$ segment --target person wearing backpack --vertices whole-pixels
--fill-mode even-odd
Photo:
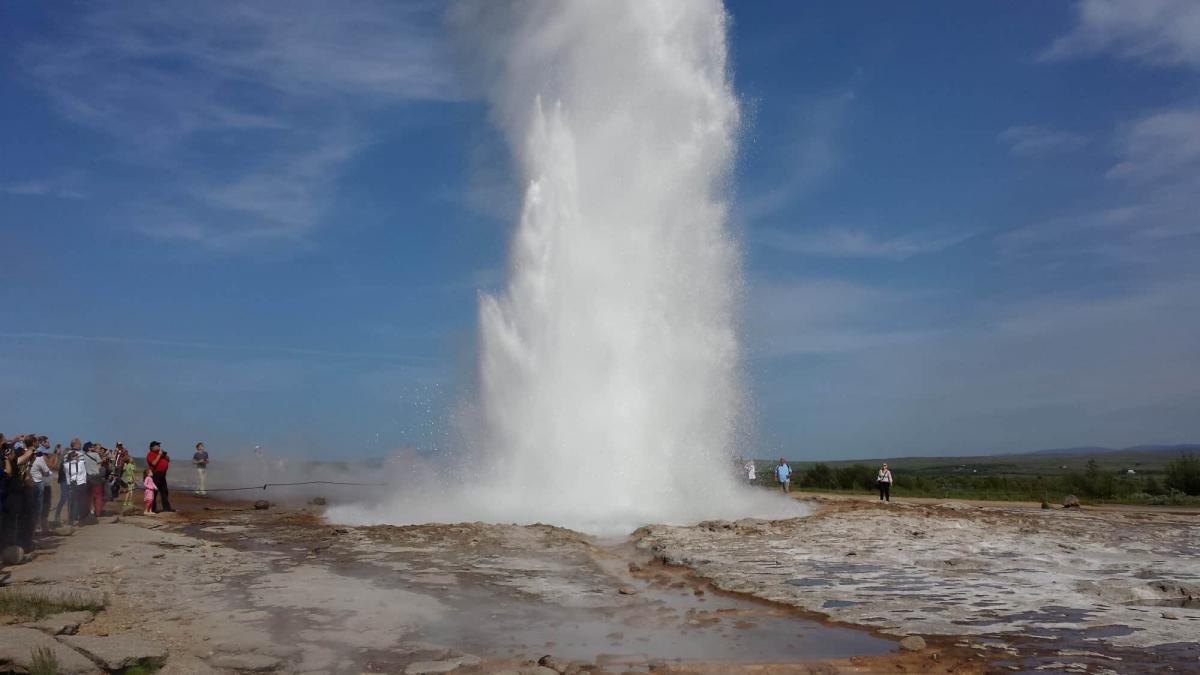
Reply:
[[[101,516],[103,508],[103,492],[105,485],[103,473],[103,459],[94,443],[84,443],[82,457],[85,469],[87,490],[84,505],[81,509],[81,514],[86,516],[89,504],[92,510],[92,514],[97,518]]]
[[[169,500],[169,493],[167,483],[167,474],[169,467],[169,456],[161,447],[161,443],[154,441],[149,445],[149,452],[146,459],[147,467],[151,472],[153,483],[157,487],[156,502],[152,512],[174,512]]]

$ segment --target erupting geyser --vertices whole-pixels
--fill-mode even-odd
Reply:
[[[752,515],[785,508],[781,502],[736,485],[731,454],[743,408],[736,315],[741,285],[739,250],[726,231],[728,177],[735,149],[740,114],[727,69],[726,14],[719,0],[604,1],[483,3],[461,6],[455,16],[480,52],[495,117],[510,141],[525,187],[524,204],[512,249],[507,286],[501,294],[481,298],[480,434],[469,493],[425,502],[416,514],[402,508],[391,519],[479,520],[553,523],[590,531],[629,530],[642,524]]]

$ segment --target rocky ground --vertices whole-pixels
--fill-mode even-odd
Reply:
[[[648,526],[627,542],[600,543],[564,528],[479,524],[348,528],[324,521],[321,505],[255,509],[251,503],[188,500],[180,513],[156,517],[128,516],[48,537],[30,562],[12,567],[6,592],[69,593],[96,606],[89,611],[43,617],[0,616],[0,671],[23,672],[37,646],[54,652],[61,672],[521,673],[632,672],[758,673],[991,672],[1026,671],[1139,672],[1156,669],[1195,670],[1198,611],[1184,599],[1197,582],[1197,521],[1186,516],[1012,511],[956,506],[827,503],[811,518],[772,522],[709,523],[694,527]]]
[[[11,578],[2,592],[69,593],[74,601],[84,598],[104,609],[55,615],[36,621],[18,615],[0,617],[0,670],[27,671],[35,648],[50,649],[62,673],[113,672],[207,673],[212,672],[393,673],[721,672],[792,673],[982,671],[987,659],[942,641],[917,651],[898,650],[896,642],[864,631],[829,625],[785,607],[720,593],[702,581],[663,565],[630,544],[600,545],[578,533],[548,526],[519,527],[478,524],[346,528],[326,523],[318,506],[255,509],[251,504],[192,500],[177,514],[115,518],[45,538],[31,561],[9,568]]]

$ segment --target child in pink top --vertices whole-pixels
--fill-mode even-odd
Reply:
[[[153,508],[157,487],[154,482],[149,470],[147,469],[143,471],[144,503],[144,515],[154,515]]]

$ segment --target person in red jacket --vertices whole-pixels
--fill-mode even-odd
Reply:
[[[159,442],[155,441],[150,443],[149,452],[146,458],[147,467],[151,471],[152,481],[157,487],[156,497],[153,512],[157,513],[161,511],[170,512],[175,510],[170,506],[167,482],[167,474],[170,460],[168,455],[161,447]]]

